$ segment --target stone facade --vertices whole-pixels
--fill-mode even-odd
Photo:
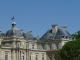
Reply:
[[[24,33],[19,31],[18,29],[14,28],[14,27],[16,23],[12,23],[12,27],[11,30],[8,30],[7,33],[3,34],[5,35],[2,34],[0,40],[1,49],[0,50],[0,59],[3,60],[55,60],[54,57],[55,52],[60,49],[62,48],[62,47],[66,42],[74,40],[74,39],[67,31],[66,33],[66,29],[62,28],[60,29],[62,29],[61,31],[58,27],[58,25],[54,24],[56,25],[52,25],[52,28],[45,33],[41,38],[33,37],[30,35],[24,35]],[[28,33],[31,34],[31,31]],[[23,35],[20,35],[21,34]]]

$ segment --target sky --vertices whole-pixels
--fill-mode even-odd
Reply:
[[[11,27],[11,25],[13,21],[11,19],[14,15],[14,21],[15,21],[17,25],[16,27],[20,29],[23,29],[24,32],[26,32],[30,30],[34,31],[31,33],[35,36],[39,35],[40,36],[41,36],[49,29],[53,27],[50,25],[54,24],[58,24],[59,27],[63,26],[67,26],[67,31],[71,34],[72,34],[80,30],[80,0],[0,0],[0,28],[1,28],[3,33],[6,33],[8,29],[9,30]]]

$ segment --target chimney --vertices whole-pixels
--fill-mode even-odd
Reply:
[[[26,33],[32,34],[32,30],[30,30]]]
[[[56,33],[58,29],[58,24],[53,24],[52,27],[52,33]]]
[[[65,26],[60,27],[63,28],[65,31],[67,27]]]

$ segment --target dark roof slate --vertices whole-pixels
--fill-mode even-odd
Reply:
[[[33,36],[32,34],[28,33],[23,33],[24,38],[28,39],[29,41],[29,39],[34,40],[39,40],[39,38]]]
[[[10,28],[6,33],[6,36],[10,37],[15,36],[22,37],[23,35],[23,33],[21,29],[17,29],[16,27],[16,23],[14,21],[12,24],[11,30]]]
[[[72,37],[69,32],[65,29],[61,28],[58,28],[57,33],[52,33],[52,29],[50,29],[39,39],[41,40],[54,39],[58,39],[63,37],[61,36],[68,37]]]

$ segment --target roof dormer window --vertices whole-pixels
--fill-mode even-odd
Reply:
[[[52,36],[49,37],[52,38]]]
[[[64,36],[61,37],[64,38]]]
[[[66,36],[66,40],[68,37],[69,36]]]

